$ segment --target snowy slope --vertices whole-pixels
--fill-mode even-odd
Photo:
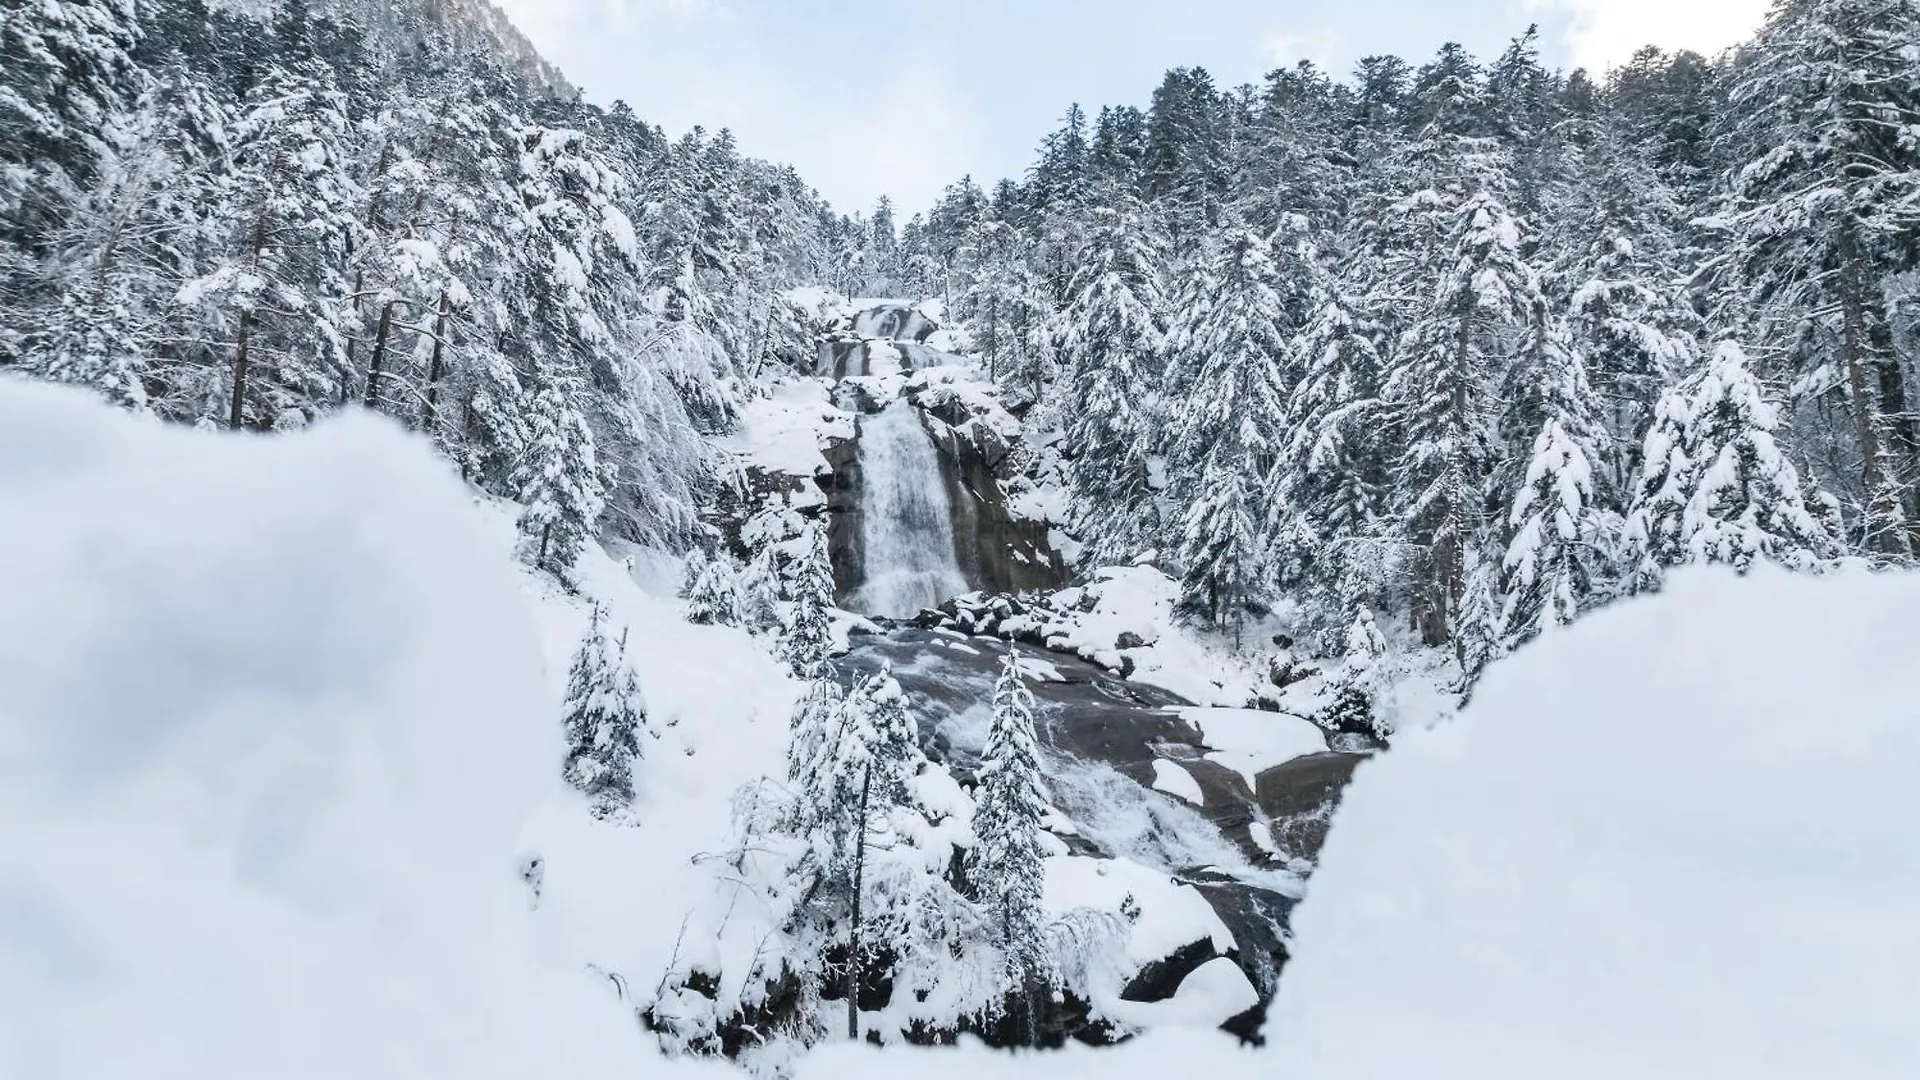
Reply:
[[[1678,575],[1664,595],[1605,610],[1497,665],[1457,723],[1404,738],[1360,771],[1336,819],[1310,894],[1294,921],[1298,946],[1270,1022],[1292,1077],[1470,1076],[1484,1078],[1744,1077],[1912,1077],[1920,1066],[1920,850],[1911,833],[1920,816],[1919,576],[1851,574],[1812,580],[1762,568],[1747,580],[1725,573]]]
[[[537,641],[501,537],[430,450],[381,421],[349,416],[302,435],[265,439],[207,435],[145,423],[69,391],[0,381],[0,821],[0,1075],[27,1077],[467,1077],[627,1075],[646,1056],[625,1018],[575,963],[553,963],[534,937],[518,858],[528,812],[556,794],[559,745]]]

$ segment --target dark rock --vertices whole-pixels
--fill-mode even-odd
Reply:
[[[1126,985],[1121,994],[1122,1000],[1138,1002],[1155,1002],[1171,999],[1187,976],[1204,964],[1220,955],[1210,938],[1203,938],[1178,949],[1161,959],[1148,964]]]
[[[1124,631],[1117,636],[1115,644],[1116,648],[1120,650],[1136,649],[1145,647],[1148,643],[1141,635],[1131,631]]]
[[[1050,754],[1104,764],[1146,789],[1155,781],[1154,761],[1175,760],[1197,781],[1204,803],[1198,809],[1254,866],[1300,869],[1317,857],[1342,790],[1363,755],[1331,752],[1295,759],[1264,771],[1250,784],[1244,774],[1208,759],[1200,731],[1172,710],[1188,703],[1170,692],[1130,682],[1082,658],[1055,652],[1040,655],[1061,677],[1029,683],[1038,705],[1041,741]],[[916,704],[924,744],[962,778],[978,766],[970,749],[952,744],[945,725],[984,702],[1006,646],[998,641],[965,640],[935,630],[903,628],[883,637],[864,637],[851,654],[836,661],[845,678],[871,672],[887,660]],[[1176,876],[1199,891],[1235,938],[1230,955],[1260,995],[1260,1006],[1228,1022],[1226,1029],[1255,1042],[1287,955],[1284,940],[1294,898],[1210,868],[1188,868]],[[1220,954],[1207,942],[1162,959],[1135,979],[1127,994],[1133,1000],[1160,1000],[1201,964]],[[929,618],[963,624],[994,608],[1013,610],[1013,600],[971,595],[951,600]],[[1085,836],[1062,836],[1075,855],[1112,856]],[[1142,791],[1142,805],[1149,814],[1181,811],[1162,794]],[[1055,785],[1054,799],[1070,820],[1077,813],[1074,791]],[[1263,829],[1268,845],[1255,840],[1254,829]]]
[[[1294,759],[1263,771],[1256,777],[1255,798],[1270,820],[1273,842],[1291,857],[1315,860],[1324,844],[1330,822],[1341,795],[1359,763],[1367,755],[1332,751]]]

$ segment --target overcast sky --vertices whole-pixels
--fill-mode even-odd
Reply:
[[[1359,56],[1394,52],[1418,63],[1452,39],[1489,58],[1531,22],[1540,22],[1548,63],[1604,69],[1646,43],[1711,52],[1735,43],[1760,24],[1770,0],[495,0],[593,101],[627,100],[640,115],[678,135],[694,125],[733,129],[745,153],[791,163],[841,210],[863,209],[887,193],[908,213],[926,208],[944,185],[969,173],[984,185],[1025,168],[1038,141],[1071,104],[1144,104],[1165,68],[1201,64],[1224,88],[1255,80],[1274,66],[1307,57],[1344,74]]]

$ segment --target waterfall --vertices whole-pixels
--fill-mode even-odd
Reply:
[[[858,537],[864,578],[849,600],[848,607],[867,614],[898,618],[907,618],[969,589],[956,558],[950,504],[936,451],[911,403],[901,398],[862,422],[857,449],[860,481],[857,509]]]

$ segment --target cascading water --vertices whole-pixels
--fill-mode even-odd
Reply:
[[[956,559],[951,509],[936,450],[922,427],[917,410],[902,398],[862,422],[858,444],[860,485],[857,532],[864,578],[848,600],[849,608],[866,614],[905,619],[969,589]]]

